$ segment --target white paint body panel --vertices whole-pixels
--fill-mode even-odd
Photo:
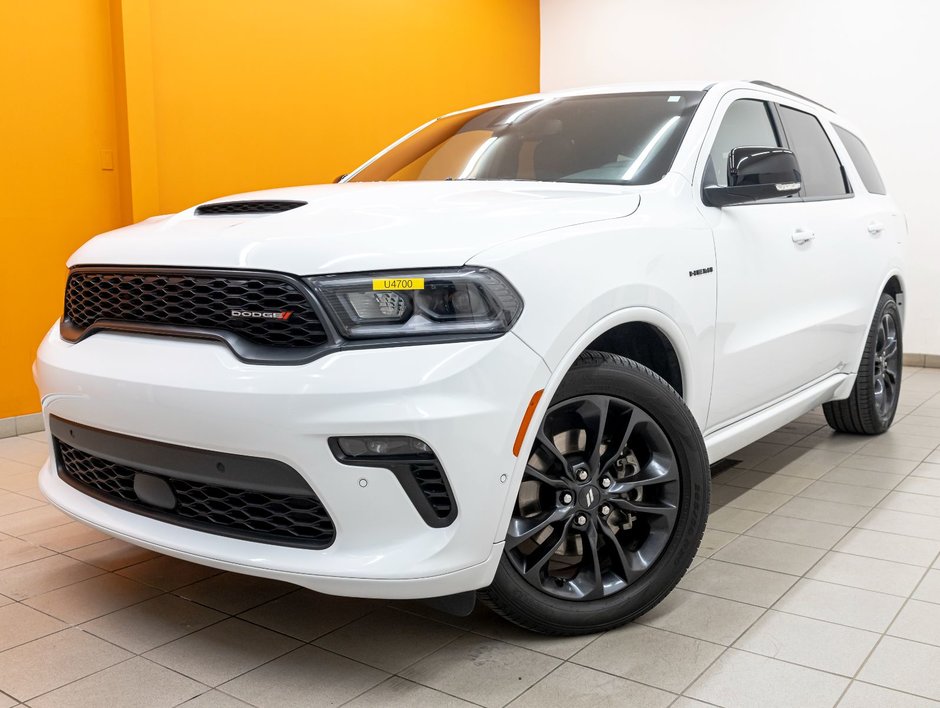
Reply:
[[[307,201],[307,206],[278,214],[196,217],[193,209],[168,217],[158,217],[98,236],[77,250],[68,264],[151,264],[285,271],[307,275],[381,269],[435,267],[462,264],[477,253],[503,241],[574,224],[626,216],[636,210],[640,197],[623,189],[604,186],[513,182],[426,181],[420,182],[334,184],[287,188],[235,195],[234,199],[279,199]]]
[[[512,182],[357,183],[272,190],[239,196],[305,200],[309,205],[273,216],[196,217],[190,209],[93,238],[72,257],[69,264],[165,266],[265,269],[299,275],[471,265],[494,268],[515,286],[526,305],[511,333],[488,341],[340,351],[300,366],[265,366],[242,363],[222,343],[103,332],[71,345],[53,328],[41,345],[35,370],[45,413],[114,432],[180,445],[278,459],[297,469],[321,498],[336,524],[336,542],[317,552],[245,541],[172,526],[100,503],[61,481],[50,463],[43,468],[40,487],[53,503],[76,518],[142,546],[217,567],[283,579],[325,592],[372,597],[430,597],[484,587],[492,578],[526,460],[511,451],[530,396],[545,389],[533,419],[539,421],[570,365],[593,340],[616,325],[643,321],[661,330],[676,351],[687,405],[701,428],[713,462],[827,400],[848,396],[874,307],[888,278],[902,274],[898,243],[904,233],[904,222],[890,198],[866,194],[840,143],[833,139],[857,193],[850,200],[713,209],[701,203],[701,161],[722,111],[735,95],[785,102],[816,113],[824,123],[837,118],[811,104],[745,84],[728,82],[707,91],[667,176],[656,184],[638,187]],[[326,445],[329,435],[410,435],[426,441],[438,454],[453,488],[459,512],[452,526],[434,530],[423,522],[390,471],[339,464]],[[789,230],[810,222],[819,234],[809,247],[793,244]],[[877,218],[888,226],[878,239],[865,232],[866,220]],[[654,90],[703,89],[704,83],[647,86]],[[535,425],[526,432],[523,449],[530,449]],[[715,269],[692,278],[690,270]]]
[[[301,366],[259,366],[239,362],[227,348],[198,341],[101,333],[75,345],[62,341],[55,327],[41,345],[37,369],[43,397],[43,413],[120,433],[186,446],[277,459],[299,471],[324,503],[336,527],[336,540],[327,550],[315,551],[244,541],[176,527],[115,508],[86,496],[60,480],[48,464],[41,475],[41,488],[53,503],[77,518],[168,553],[202,558],[219,567],[252,566],[258,574],[296,575],[295,582],[318,590],[372,596],[375,580],[427,579],[414,586],[418,594],[444,595],[463,589],[450,587],[446,576],[486,564],[494,552],[494,533],[510,481],[502,481],[516,463],[511,446],[531,392],[544,387],[550,373],[539,357],[513,334],[491,341],[340,352]],[[353,434],[410,435],[426,441],[443,461],[460,511],[453,525],[437,530],[425,524],[390,470],[344,465],[335,460],[326,443],[329,436]],[[407,597],[406,585],[395,584],[394,597]],[[350,578],[365,581],[356,590]]]

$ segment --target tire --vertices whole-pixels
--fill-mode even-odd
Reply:
[[[836,431],[855,434],[875,435],[885,432],[891,425],[895,416],[901,386],[902,332],[900,313],[896,301],[890,296],[884,293],[879,301],[865,345],[856,380],[849,397],[845,400],[833,401],[822,405],[827,423]]]
[[[701,431],[679,394],[658,375],[636,362],[610,353],[587,351],[579,357],[563,381],[543,418],[518,495],[503,554],[492,585],[480,592],[481,600],[501,616],[527,629],[546,634],[571,635],[597,632],[619,626],[651,610],[673,589],[689,567],[703,535],[709,506],[710,472]]]

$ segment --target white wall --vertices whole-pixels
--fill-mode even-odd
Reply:
[[[679,79],[763,79],[806,95],[841,113],[858,126],[878,164],[888,188],[908,217],[911,234],[908,243],[908,303],[905,351],[940,355],[940,34],[940,3],[935,0],[791,0],[775,3],[752,0],[541,0],[541,71],[543,90],[610,82]]]

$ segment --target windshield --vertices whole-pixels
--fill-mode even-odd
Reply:
[[[436,120],[360,170],[349,181],[478,180],[521,180],[639,185],[655,183],[669,171],[679,145],[703,94],[699,92],[649,92],[548,98],[462,112]]]

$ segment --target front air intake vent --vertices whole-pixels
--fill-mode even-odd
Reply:
[[[410,466],[410,471],[428,505],[438,519],[449,522],[452,518],[455,510],[449,487],[445,480],[445,476],[438,461],[428,464],[415,464]]]
[[[319,550],[332,545],[336,533],[334,523],[316,493],[296,470],[279,461],[179,446],[131,437],[66,421],[53,416],[50,421],[57,471],[60,478],[84,494],[121,509],[167,523],[208,533],[261,543]],[[162,489],[162,497],[153,493]]]
[[[399,436],[368,436],[364,437],[333,437],[328,440],[329,447],[338,461],[350,466],[383,468],[392,472],[398,480],[404,491],[425,523],[434,528],[442,528],[450,525],[456,518],[458,511],[456,501],[441,462],[427,444],[414,438]]]
[[[288,211],[306,205],[306,201],[286,200],[241,200],[237,201],[218,202],[200,205],[195,210],[195,216],[217,215],[270,214]]]

